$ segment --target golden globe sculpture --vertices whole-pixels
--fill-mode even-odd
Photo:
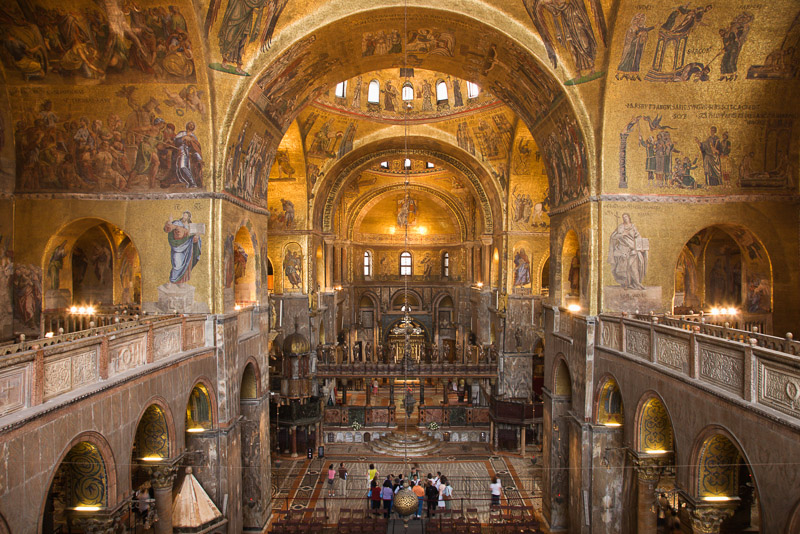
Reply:
[[[405,517],[415,513],[418,507],[418,497],[406,484],[404,488],[398,491],[394,498],[393,508],[401,517]]]

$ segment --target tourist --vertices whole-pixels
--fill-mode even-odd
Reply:
[[[368,493],[371,505],[371,508],[374,514],[378,515],[381,505],[381,490],[382,488],[378,486],[377,482],[374,478],[370,483],[370,489]]]
[[[502,484],[496,474],[492,479],[492,483],[490,484],[491,496],[491,506],[494,507],[500,506],[502,489]]]
[[[341,495],[346,497],[347,483],[347,478],[348,474],[343,462],[341,462],[338,471],[339,479],[342,481],[340,482],[341,488]]]
[[[412,490],[418,498],[418,506],[417,511],[415,516],[417,519],[421,518],[425,493],[425,491],[420,481],[417,481],[413,486]]]
[[[440,488],[440,482],[442,477],[441,472],[437,472],[437,477],[433,478],[432,482],[435,488],[436,488],[438,492]]]
[[[425,494],[427,501],[427,517],[430,518],[435,515],[435,511],[437,506],[439,493],[435,486],[434,487],[433,481],[429,478],[426,483]]]
[[[368,476],[368,483],[372,481],[377,481],[378,472],[373,463],[369,465]]]
[[[334,468],[334,464],[330,464],[328,472],[328,497],[332,497],[335,496],[334,487],[334,483],[337,472]]]
[[[413,465],[410,473],[409,478],[411,481],[415,482],[419,480],[419,473],[417,465]]]
[[[390,478],[388,475],[382,487],[381,494],[381,498],[383,502],[384,513],[384,517],[388,519],[391,513],[393,497],[394,497],[394,492]]]
[[[440,481],[440,485],[438,507],[443,508],[449,510],[451,507],[450,502],[452,498],[452,488],[448,482],[447,477],[443,476]]]

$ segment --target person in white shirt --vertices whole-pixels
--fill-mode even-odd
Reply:
[[[500,506],[500,501],[502,490],[502,484],[496,474],[492,479],[492,483],[490,484],[491,496],[491,506],[493,507]]]
[[[447,479],[444,475],[440,481],[440,485],[438,507],[450,510],[450,501],[452,497],[452,488],[449,484]]]

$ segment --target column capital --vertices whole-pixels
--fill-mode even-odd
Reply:
[[[643,482],[656,482],[662,474],[665,466],[669,464],[669,455],[649,456],[644,456],[631,452],[632,460],[638,479]]]
[[[146,467],[150,477],[152,486],[154,490],[167,489],[172,489],[177,473],[177,465],[157,465],[155,466]]]
[[[698,534],[719,534],[721,523],[734,514],[734,506],[729,505],[722,506],[703,506],[694,508],[691,512],[691,524],[693,533]]]
[[[115,534],[118,530],[120,523],[120,517],[107,517],[83,516],[79,517],[73,516],[74,523],[86,534]]]

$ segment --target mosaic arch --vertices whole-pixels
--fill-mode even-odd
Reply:
[[[53,485],[60,484],[59,491],[65,508],[72,508],[80,506],[92,506],[107,507],[109,503],[109,496],[108,471],[101,452],[97,445],[88,441],[81,441],[72,447],[61,462],[54,478]]]
[[[346,216],[347,238],[351,240],[355,238],[356,232],[364,218],[368,215],[371,208],[382,199],[391,194],[409,191],[412,195],[416,192],[421,194],[448,211],[451,216],[457,222],[459,234],[453,237],[455,241],[462,242],[467,240],[468,224],[461,203],[447,194],[430,187],[414,184],[407,186],[397,184],[392,186],[371,190],[351,205]],[[409,232],[409,244],[424,244],[431,243],[423,238],[418,238]]]
[[[151,404],[144,412],[137,427],[134,443],[134,459],[151,458],[160,458],[165,459],[170,457],[170,435],[167,415],[163,407],[158,404]]]
[[[552,75],[540,43],[531,31],[512,27],[516,40],[476,19],[451,11],[414,7],[405,16],[402,8],[380,8],[380,16],[371,16],[371,10],[344,16],[332,23],[316,28],[309,24],[309,32],[289,45],[282,45],[280,53],[259,54],[248,66],[248,70],[259,74],[242,82],[231,99],[243,103],[222,122],[231,126],[223,132],[221,150],[230,152],[244,124],[257,124],[270,166],[283,133],[301,110],[339,82],[375,70],[403,66],[403,58],[408,57],[407,66],[426,69],[473,81],[509,106],[528,126],[546,161],[554,206],[571,203],[589,195],[590,151],[583,134],[585,114],[582,109],[577,115],[573,102],[566,98],[560,84]],[[399,54],[364,54],[364,35],[403,27],[408,32],[399,36]],[[419,35],[441,34],[442,49],[434,51],[420,45]],[[254,190],[264,190],[263,185],[256,184]],[[475,35],[485,36],[476,43]],[[220,153],[220,161],[227,159]]]
[[[598,391],[597,398],[596,420],[597,424],[612,426],[621,426],[624,422],[624,417],[623,404],[621,392],[617,382],[613,377],[606,377]]]
[[[568,365],[563,355],[558,355],[554,373],[554,395],[564,397],[572,395],[572,387],[571,376]]]
[[[197,383],[191,391],[187,405],[186,414],[186,427],[187,431],[192,431],[207,430],[213,428],[213,409],[212,396],[209,390],[204,383]]]
[[[734,497],[738,496],[740,465],[745,462],[736,443],[726,435],[722,433],[710,433],[702,442],[697,450],[696,471],[696,496],[701,499],[709,497]]]
[[[240,399],[254,399],[258,398],[258,372],[255,362],[250,361],[245,367],[242,376],[240,394]]]
[[[656,451],[674,451],[674,436],[671,420],[664,404],[658,396],[651,396],[640,404],[637,420],[638,424],[637,435],[637,451],[646,453]]]
[[[673,303],[676,308],[696,308],[700,305],[734,307],[746,314],[766,314],[772,312],[773,300],[773,265],[769,254],[760,239],[751,231],[743,226],[728,224],[720,224],[707,227],[694,234],[684,245],[679,254],[675,269],[675,288]]]
[[[457,158],[444,152],[425,149],[411,148],[407,150],[399,149],[388,149],[369,152],[349,164],[341,170],[333,169],[335,178],[324,182],[327,192],[316,201],[314,212],[320,214],[322,219],[322,230],[328,232],[332,231],[333,218],[337,203],[348,181],[360,171],[375,162],[403,157],[418,157],[441,163],[466,177],[476,196],[481,212],[484,233],[493,233],[495,222],[494,213],[499,211],[499,205],[496,200],[498,194],[487,190],[485,183],[492,183],[488,175],[481,177],[470,167]]]

